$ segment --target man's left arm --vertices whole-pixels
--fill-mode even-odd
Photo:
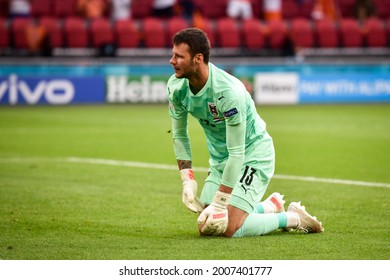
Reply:
[[[219,235],[225,232],[228,226],[228,213],[227,208],[231,195],[232,190],[237,182],[245,157],[245,134],[246,122],[243,121],[237,124],[226,124],[226,135],[227,147],[229,155],[222,177],[221,184],[214,197],[214,201],[202,212],[198,218],[198,224],[204,224],[200,231],[207,235]]]

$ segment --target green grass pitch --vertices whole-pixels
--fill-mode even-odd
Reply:
[[[390,260],[390,171],[390,104],[383,105],[263,106],[258,109],[274,139],[276,150],[276,175],[314,177],[314,181],[276,177],[271,182],[266,196],[275,191],[283,193],[287,202],[301,200],[309,212],[323,222],[325,229],[323,234],[300,234],[277,231],[266,236],[240,239],[208,238],[198,236],[195,215],[186,210],[181,201],[181,185],[178,170],[102,164],[69,161],[69,158],[114,160],[118,162],[141,162],[175,166],[170,129],[167,105],[127,105],[48,107],[0,107],[0,260],[198,260],[213,259],[230,260]],[[193,119],[189,120],[195,167],[207,167],[208,156],[203,132]],[[383,183],[383,186],[366,186],[329,181],[319,182],[316,178],[338,179],[364,182]],[[198,170],[196,177],[201,188],[206,173]]]

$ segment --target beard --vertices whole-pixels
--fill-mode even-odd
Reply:
[[[196,65],[192,60],[191,63],[186,67],[184,69],[182,68],[179,69],[180,73],[175,73],[176,78],[180,79],[185,78],[189,79],[190,78],[194,75],[195,75],[196,71]]]

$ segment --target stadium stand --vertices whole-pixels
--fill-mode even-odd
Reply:
[[[264,13],[263,6],[263,0],[251,0],[253,13],[253,17],[256,19],[261,19],[263,16],[263,11]]]
[[[343,47],[350,48],[358,48],[363,46],[363,36],[361,28],[357,20],[350,18],[342,18],[339,23],[340,25],[340,34],[341,44]]]
[[[131,5],[131,15],[133,19],[142,19],[147,18],[152,16],[153,6],[153,0],[132,0]]]
[[[17,49],[28,49],[28,45],[27,36],[26,32],[27,26],[31,21],[33,19],[29,18],[14,18],[11,23],[11,36],[13,44],[13,47]]]
[[[177,16],[166,20],[166,27],[168,39],[170,41],[177,32],[181,30],[190,26],[188,22],[182,17],[179,17]]]
[[[194,26],[203,30],[208,36],[210,43],[210,44],[212,47],[216,47],[216,35],[214,22],[212,20],[205,18],[201,18],[195,23],[194,21]]]
[[[113,29],[111,23],[109,19],[103,18],[96,18],[91,21],[90,26],[90,31],[91,47],[96,48],[101,48],[105,45],[112,44],[114,44],[114,34]]]
[[[297,3],[295,0],[285,0],[283,1],[282,2],[282,17],[286,20],[290,20],[299,16],[299,11]]]
[[[164,24],[164,21],[157,18],[152,17],[148,17],[148,18],[143,19],[142,26],[142,37],[144,45],[147,48],[163,48],[167,47],[167,37]]]
[[[64,40],[64,37],[62,25],[58,19],[59,18],[48,16],[44,16],[39,19],[39,23],[44,27],[47,33],[49,46],[51,49],[64,47],[63,46]]]
[[[336,2],[338,6],[339,11],[342,18],[353,18],[355,15],[355,1],[357,0],[337,0]]]
[[[52,0],[32,0],[30,1],[31,5],[31,15],[36,18],[38,18],[46,16],[50,16],[52,13]]]
[[[224,17],[222,18],[218,18],[216,22],[217,40],[217,45],[221,48],[239,48],[241,43],[240,37],[240,33],[238,25],[235,19],[233,19],[228,17]]]
[[[132,0],[131,5],[131,17],[125,20],[117,20],[106,15],[99,21],[81,17],[77,12],[77,0],[31,0],[31,18],[14,18],[5,14],[7,0],[0,0],[1,11],[0,16],[0,56],[8,55],[24,55],[20,51],[28,47],[26,36],[26,24],[31,20],[36,20],[47,30],[49,48],[59,50],[52,55],[81,55],[98,53],[102,45],[110,44],[121,50],[129,49],[128,55],[149,55],[155,49],[167,49],[159,54],[165,55],[171,48],[171,39],[176,32],[185,27],[193,26],[201,28],[208,34],[214,55],[255,55],[259,56],[282,55],[286,49],[305,49],[307,54],[324,54],[337,53],[341,55],[356,54],[390,54],[390,0],[374,0],[376,14],[368,18],[357,17],[356,12],[355,0],[334,0],[338,5],[341,17],[335,20],[317,20],[312,17],[314,1],[283,0],[282,5],[283,20],[267,22],[264,18],[264,0],[251,0],[254,17],[248,20],[240,19],[233,20],[226,15],[228,0],[194,0],[194,13],[191,19],[180,14],[180,9],[176,10],[176,16],[171,18],[153,18],[153,0]],[[72,52],[76,49],[88,49],[88,52]]]
[[[336,24],[333,20],[327,19],[322,19],[324,20],[316,21],[314,24],[314,35],[316,43],[316,45],[320,48],[335,48],[339,47],[339,34],[337,29]]]
[[[196,7],[204,17],[212,19],[217,19],[222,18],[227,16],[227,4],[228,0],[212,0],[214,1],[206,0],[195,0],[195,5]]]
[[[268,30],[267,33],[267,45],[272,49],[282,49],[285,45],[288,34],[288,29],[287,25],[285,21],[271,21],[267,23]]]
[[[2,18],[0,18],[0,48],[7,48],[10,44],[10,39],[9,30],[8,28],[6,19]]]
[[[292,20],[291,18],[290,28],[291,38],[296,48],[310,48],[314,47],[314,35],[312,26],[310,20],[303,18],[293,18]]]
[[[71,48],[85,48],[89,47],[89,33],[86,24],[85,20],[82,19],[78,17],[68,17],[64,19],[64,27],[65,41],[66,47]]]
[[[0,18],[7,18],[9,13],[9,0],[0,0]]]
[[[55,16],[61,18],[72,17],[77,15],[76,4],[76,0],[65,0],[67,1],[59,0],[53,0],[53,12]]]
[[[262,24],[259,20],[255,19],[247,19],[242,22],[242,29],[243,43],[244,47],[250,50],[256,50],[261,49],[263,48],[265,44],[264,39],[263,28]]]
[[[300,1],[298,7],[298,17],[302,17],[304,18],[311,19],[315,1]],[[297,2],[296,0],[295,2]]]
[[[386,19],[390,18],[390,1],[386,0],[374,0],[374,1],[376,12],[377,17],[384,19]]]
[[[385,25],[386,31],[387,45],[388,43],[387,47],[388,46],[390,45],[390,17],[386,20]]]
[[[135,48],[139,46],[139,37],[138,28],[133,20],[129,19],[127,20],[120,20],[115,22],[114,25],[114,33],[115,39],[117,46],[117,48]]]
[[[363,25],[364,33],[364,37],[366,46],[371,48],[374,47],[386,47],[386,35],[385,28],[383,22],[377,18],[368,18],[368,19],[364,21]]]
[[[283,0],[282,3],[282,15],[283,19],[288,20],[290,20],[294,18],[301,18],[310,19],[313,9],[315,1],[307,1],[287,0]]]

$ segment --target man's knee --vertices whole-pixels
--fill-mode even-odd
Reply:
[[[222,234],[221,235],[229,238],[233,236],[237,230],[241,227],[245,220],[248,215],[248,213],[234,206],[230,205],[228,205],[228,227],[226,231]],[[209,236],[212,234],[206,234],[202,232],[202,227],[203,229],[204,224],[198,224],[198,230],[200,235],[203,236]]]
[[[229,221],[227,230],[225,231],[224,236],[229,237],[229,238],[233,236],[237,230],[241,227],[245,220],[248,215],[248,213],[234,206],[230,205],[229,204],[228,209]]]

